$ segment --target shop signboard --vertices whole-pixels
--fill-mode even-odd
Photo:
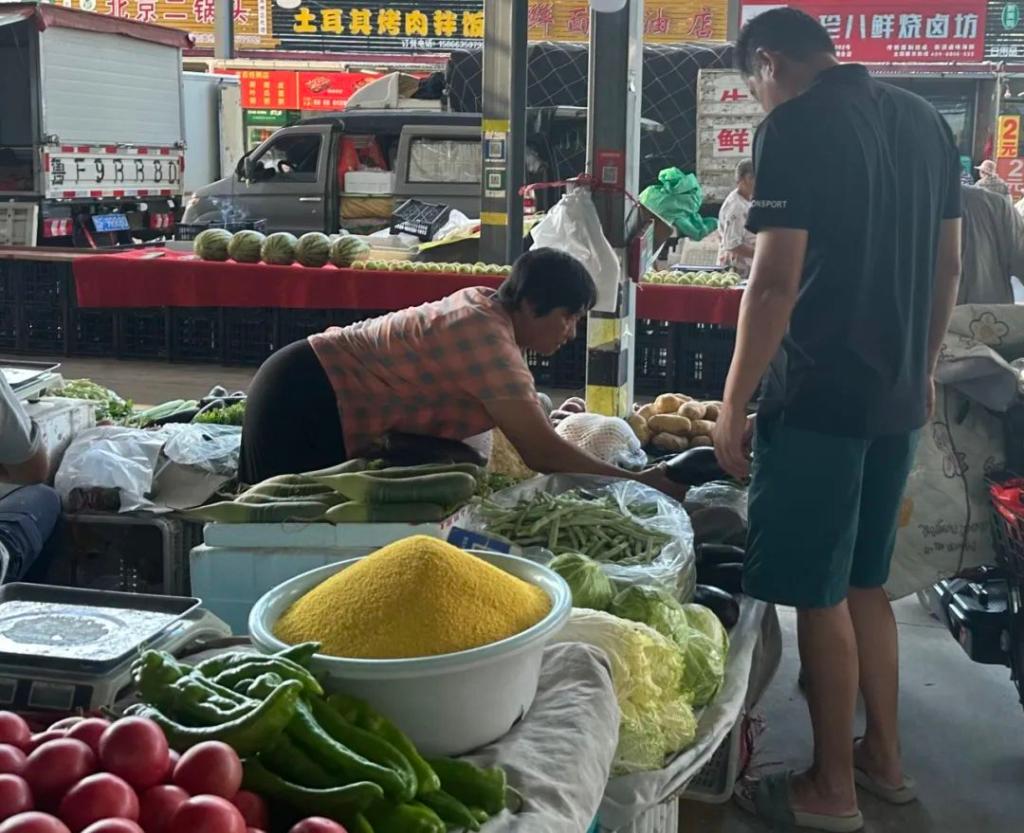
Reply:
[[[316,110],[337,111],[344,108],[349,98],[359,89],[380,77],[379,73],[305,71],[297,73],[299,110],[308,111]]]
[[[788,3],[772,3],[744,0],[742,8],[743,22],[769,9],[788,6],[799,8],[819,19],[831,36],[841,60],[873,63],[978,62],[984,60],[987,7],[987,0],[800,0]]]
[[[1016,202],[1024,197],[1024,158],[1000,158],[996,160],[997,170],[998,175],[1008,184],[1012,199]]]
[[[987,59],[1001,61],[1024,60],[1024,2],[1007,2],[991,0],[988,3],[988,10],[985,34],[985,55]]]
[[[239,76],[241,88],[241,101],[243,109],[272,110],[299,110],[298,104],[299,98],[296,72],[289,70],[242,70],[237,72],[227,71],[223,74],[233,74]]]
[[[241,70],[217,70],[221,74],[231,74],[239,77],[241,86],[241,103],[244,110],[273,111],[295,110],[312,111],[337,111],[344,108],[348,100],[357,90],[380,77],[381,73],[369,72],[359,72],[268,70],[245,69]]]
[[[701,70],[698,81],[697,122],[697,175],[703,189],[706,201],[722,201],[735,186],[735,168],[742,159],[752,157],[754,136],[764,114],[760,104],[754,99],[741,75],[734,70]]]
[[[273,109],[264,110],[256,109],[252,109],[246,112],[245,123],[249,126],[272,127],[283,127],[288,125],[290,120],[288,111]]]
[[[57,5],[138,22],[158,25],[185,31],[193,35],[198,47],[211,47],[214,42],[214,27],[216,0],[47,0]],[[275,46],[271,28],[271,5],[275,0],[233,0],[233,13],[236,47],[240,49],[266,49]]]
[[[273,4],[273,30],[281,48],[291,51],[344,52],[442,52],[451,50],[481,48],[483,39],[483,0],[377,0],[373,4],[360,0],[270,0]],[[709,42],[726,40],[728,0],[647,0],[645,11],[646,41],[656,43]],[[590,10],[587,0],[529,0],[528,27],[530,40],[585,41],[589,38]]]
[[[1020,147],[1020,139],[1021,119],[1020,115],[1003,115],[998,118],[998,139],[996,147],[996,154],[998,159],[1009,158],[1015,158],[1019,155]]]

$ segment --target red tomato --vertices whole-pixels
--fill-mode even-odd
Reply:
[[[229,745],[216,741],[210,741],[201,743],[187,750],[175,766],[172,781],[191,795],[211,795],[229,799],[233,798],[240,788],[242,780],[242,765],[236,752]]]
[[[0,743],[10,744],[24,750],[30,743],[32,734],[28,724],[17,713],[6,711],[0,711]]]
[[[139,717],[128,717],[115,721],[101,736],[99,744],[99,760],[105,770],[121,777],[134,788],[144,790],[161,782],[169,770],[169,750],[166,738],[161,728],[155,722]]]
[[[269,827],[269,813],[266,803],[262,797],[252,792],[245,790],[241,790],[230,800],[238,808],[249,827],[265,830]]]
[[[140,826],[148,833],[163,833],[174,813],[180,805],[189,799],[189,795],[182,788],[172,785],[164,784],[151,787],[139,796],[140,807],[139,818]]]
[[[62,729],[48,729],[45,731],[38,733],[32,735],[27,745],[23,749],[27,754],[30,753],[43,744],[51,741],[66,738],[67,732]]]
[[[40,812],[25,812],[12,817],[0,824],[0,833],[69,833],[68,828],[58,819],[48,814]]]
[[[21,775],[25,767],[26,757],[25,753],[17,747],[10,744],[0,744],[0,773],[5,773]]]
[[[108,818],[126,818],[135,822],[139,815],[139,802],[135,793],[127,783],[117,776],[107,773],[99,773],[87,777],[73,786],[60,802],[59,816],[66,823],[73,833],[78,833],[96,821]]]
[[[91,749],[82,741],[65,738],[50,741],[39,746],[28,756],[23,773],[25,779],[31,787],[34,796],[42,802],[57,802],[69,788],[85,777],[96,771],[96,758]]]
[[[319,817],[309,817],[297,823],[290,829],[289,833],[347,833],[346,829],[336,822],[327,818]]]
[[[136,823],[127,819],[117,818],[111,818],[98,821],[90,825],[83,833],[143,833],[142,828]]]
[[[68,730],[67,737],[82,741],[88,745],[99,756],[99,740],[106,729],[112,724],[103,718],[88,718],[76,724]]]
[[[167,828],[167,833],[246,833],[246,823],[238,809],[226,799],[216,796],[202,795],[191,798],[182,804],[174,814]]]
[[[17,775],[9,774],[0,774],[0,819],[5,819],[15,815],[33,810],[35,806],[31,790],[28,783],[22,778]]]

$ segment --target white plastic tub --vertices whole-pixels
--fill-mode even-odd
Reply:
[[[550,613],[533,627],[502,641],[471,650],[435,656],[398,660],[369,660],[316,655],[310,666],[330,691],[341,691],[365,700],[400,726],[426,755],[459,755],[498,739],[526,714],[535,697],[544,645],[563,626],[571,611],[571,594],[565,581],[547,568],[518,557],[493,552],[473,552],[478,557],[545,590],[553,602]],[[268,653],[288,647],[273,635],[273,626],[281,615],[300,597],[331,576],[361,560],[357,558],[309,571],[274,588],[258,601],[249,617],[250,636],[257,647]]]

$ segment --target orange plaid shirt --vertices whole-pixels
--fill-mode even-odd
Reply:
[[[336,393],[347,453],[356,457],[387,432],[394,431],[463,440],[495,427],[484,404],[499,400],[529,400],[537,398],[533,378],[515,338],[511,318],[491,288],[463,289],[441,300],[311,336],[309,340]]]

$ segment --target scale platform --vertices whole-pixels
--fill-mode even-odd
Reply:
[[[131,684],[130,667],[141,651],[148,649],[178,651],[197,640],[227,637],[231,629],[210,613],[202,609],[198,598],[149,595],[22,583],[0,584],[0,708],[67,712],[113,705]]]

